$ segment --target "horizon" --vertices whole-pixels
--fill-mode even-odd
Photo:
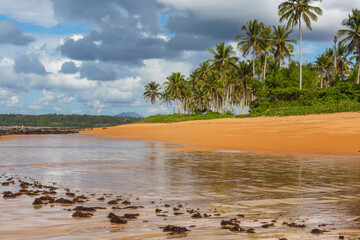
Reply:
[[[203,61],[212,55],[207,52],[218,43],[223,42],[236,46],[234,38],[241,33],[241,26],[246,24],[249,20],[258,19],[268,25],[280,25],[276,7],[284,0],[268,1],[258,0],[250,2],[243,0],[211,1],[165,0],[109,1],[31,0],[18,0],[11,2],[0,0],[0,45],[1,49],[0,64],[0,90],[1,114],[25,114],[38,115],[47,114],[114,115],[125,112],[135,112],[145,117],[154,113],[154,107],[143,99],[144,85],[152,81],[163,83],[172,72],[180,72],[187,76]],[[348,16],[352,9],[360,6],[360,0],[348,0],[342,1],[328,0],[317,4],[324,10],[318,21],[312,23],[313,31],[303,30],[303,62],[312,62],[319,53],[332,46],[334,36],[341,27],[341,21]],[[156,104],[156,112],[164,114],[168,111],[166,107]],[[298,39],[298,30],[295,26],[292,38]],[[298,46],[296,44],[294,61],[298,61]],[[242,59],[240,52],[236,54]]]

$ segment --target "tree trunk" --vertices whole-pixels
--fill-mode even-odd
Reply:
[[[321,75],[321,90],[323,87],[323,75]]]
[[[336,80],[337,66],[337,54],[336,41],[335,43],[335,50],[334,54],[335,52],[334,65],[334,80]]]
[[[253,56],[253,78],[255,78],[255,51],[254,49]]]
[[[264,68],[263,79],[265,83],[266,77],[266,73],[267,61],[267,57],[265,54],[265,59]]]
[[[302,39],[301,24],[301,19],[299,19],[299,28],[300,40],[299,53],[300,69],[300,79],[299,83],[300,87],[300,90],[302,90]]]
[[[357,85],[359,85],[360,83],[360,56],[359,54],[359,59],[358,66],[359,64],[358,68],[357,81]]]

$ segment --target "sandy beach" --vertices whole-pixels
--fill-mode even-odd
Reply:
[[[248,151],[279,153],[300,153],[311,154],[344,155],[360,156],[360,113],[340,113],[299,116],[277,117],[264,117],[237,119],[236,118],[228,119],[194,121],[177,123],[153,124],[135,124],[89,130],[80,133],[91,134],[104,137],[112,137],[130,140],[157,141],[168,143],[183,144],[191,146],[232,149],[236,149]]]

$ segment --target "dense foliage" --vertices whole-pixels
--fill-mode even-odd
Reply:
[[[291,8],[292,4],[308,4],[316,0],[288,0],[279,6],[279,14],[282,20],[287,20],[288,26],[267,26],[258,20],[249,21],[243,28],[244,35],[237,36],[234,40],[239,41],[238,48],[244,57],[250,56],[252,60],[239,61],[232,46],[224,43],[216,44],[215,48],[209,50],[213,57],[202,63],[187,77],[179,72],[170,75],[162,87],[155,88],[162,103],[173,110],[176,114],[163,121],[176,121],[175,116],[181,119],[207,119],[211,117],[242,115],[248,113],[247,116],[270,115],[283,115],[338,112],[345,111],[359,111],[360,107],[360,13],[359,9],[354,9],[342,23],[343,27],[333,39],[334,44],[317,56],[314,62],[301,63],[293,60],[294,45],[298,42],[290,37],[293,31],[288,27],[300,26],[303,20],[307,28],[311,30],[311,21],[316,21],[323,11],[318,7],[310,6],[300,13]],[[161,121],[166,118],[158,116],[148,121]],[[202,114],[207,114],[203,118],[198,116]],[[190,114],[186,118],[184,114]],[[213,114],[218,111],[218,115]]]
[[[88,128],[103,127],[119,125],[135,122],[141,120],[140,118],[123,117],[107,116],[77,115],[60,115],[56,114],[36,115],[5,114],[0,114],[0,126],[19,126],[46,127],[60,127],[83,128]]]

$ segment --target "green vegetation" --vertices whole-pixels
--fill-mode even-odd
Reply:
[[[333,39],[334,44],[318,55],[315,61],[302,64],[301,57],[301,25],[303,20],[307,28],[311,30],[311,23],[323,14],[321,8],[310,4],[321,0],[287,0],[278,6],[280,22],[286,21],[288,26],[268,26],[256,19],[248,22],[242,29],[244,34],[235,37],[240,51],[244,57],[250,56],[251,60],[239,61],[232,46],[224,43],[216,44],[215,48],[208,50],[214,57],[202,63],[187,77],[178,72],[169,76],[163,86],[156,86],[156,96],[160,96],[161,103],[173,109],[174,115],[162,116],[158,115],[146,118],[142,122],[171,122],[229,117],[270,116],[279,115],[279,116],[352,111],[360,111],[360,10],[354,9],[342,23],[343,27]],[[293,61],[294,44],[298,42],[291,38],[292,28],[299,25],[300,37],[300,62]]]
[[[135,122],[141,120],[140,118],[123,117],[105,116],[78,115],[59,115],[55,114],[39,115],[31,115],[9,114],[0,114],[0,126],[18,126],[25,125],[23,126],[42,127],[61,127],[82,128],[86,128],[105,127],[126,124]]]
[[[231,114],[223,114],[215,112],[209,112],[205,114],[181,114],[161,115],[156,115],[150,116],[140,121],[140,123],[161,123],[180,122],[186,121],[201,120],[219,119],[222,118],[231,118],[236,117],[235,115]]]

